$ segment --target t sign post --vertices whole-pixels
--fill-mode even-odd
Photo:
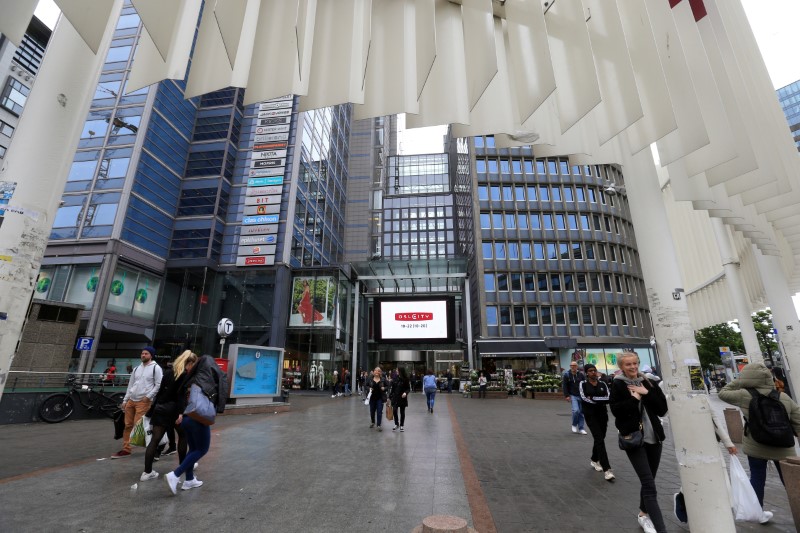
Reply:
[[[224,358],[223,357],[224,351],[224,347],[227,337],[231,335],[234,329],[234,323],[230,319],[226,318],[222,318],[219,322],[217,326],[217,334],[221,337],[220,342],[221,347],[220,350],[220,359]]]

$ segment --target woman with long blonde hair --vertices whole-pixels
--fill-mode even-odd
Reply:
[[[140,478],[141,482],[157,478],[159,474],[151,469],[157,456],[160,442],[165,433],[174,428],[177,430],[178,436],[177,446],[171,445],[163,455],[169,455],[177,450],[180,460],[184,458],[187,452],[187,444],[182,431],[176,424],[180,414],[184,411],[186,402],[185,396],[182,392],[187,375],[186,368],[197,362],[198,356],[187,349],[174,361],[172,367],[164,372],[160,388],[148,413],[151,420],[152,433],[145,455],[145,468]],[[174,442],[174,437],[170,442]]]
[[[665,434],[659,418],[666,415],[668,408],[666,398],[660,387],[652,382],[639,371],[639,356],[633,352],[624,352],[618,358],[617,363],[622,372],[613,379],[611,386],[610,405],[621,440],[620,447],[624,449],[629,460],[641,483],[638,522],[645,533],[663,533],[667,531],[661,511],[658,504],[655,478],[659,466]],[[630,446],[622,447],[622,438],[630,442],[638,441],[638,446]]]

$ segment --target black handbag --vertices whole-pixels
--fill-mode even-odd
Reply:
[[[639,429],[627,435],[619,434],[618,439],[619,448],[624,451],[634,450],[643,446],[644,442],[643,429],[642,424],[640,421]]]

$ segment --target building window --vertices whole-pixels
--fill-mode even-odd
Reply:
[[[1,145],[0,146],[0,158],[4,158],[7,150],[7,148]]]
[[[568,309],[569,321],[570,325],[575,325],[575,326],[579,325],[578,306],[569,306]]]
[[[577,274],[578,288],[579,292],[587,292],[587,287],[586,274]]]
[[[591,308],[588,306],[582,306],[581,308],[582,316],[582,320],[584,325],[590,325],[592,324],[591,313]]]
[[[605,319],[604,308],[596,305],[595,310],[595,316],[596,324],[599,325],[604,325],[606,324]]]
[[[503,273],[497,273],[497,286],[499,291],[508,292],[508,278],[507,274]]]
[[[522,306],[514,306],[513,310],[514,314],[514,325],[525,325],[524,317],[525,313],[525,308]]]
[[[494,274],[490,273],[484,273],[484,290],[487,292],[491,292],[495,291],[495,279]]]
[[[21,114],[30,91],[30,89],[14,78],[9,76],[5,87],[0,98],[0,106],[17,115]]]
[[[10,138],[13,134],[15,128],[8,124],[2,121],[0,121],[0,134]]]
[[[539,325],[538,312],[538,307],[528,307],[527,311],[528,317],[528,325]]]
[[[541,325],[552,325],[552,320],[551,309],[548,305],[541,308]]]
[[[511,311],[510,306],[500,306],[500,325],[511,325]]]

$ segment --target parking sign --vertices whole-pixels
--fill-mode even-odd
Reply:
[[[83,351],[91,350],[93,344],[94,338],[92,337],[78,337],[75,348],[76,350]]]

